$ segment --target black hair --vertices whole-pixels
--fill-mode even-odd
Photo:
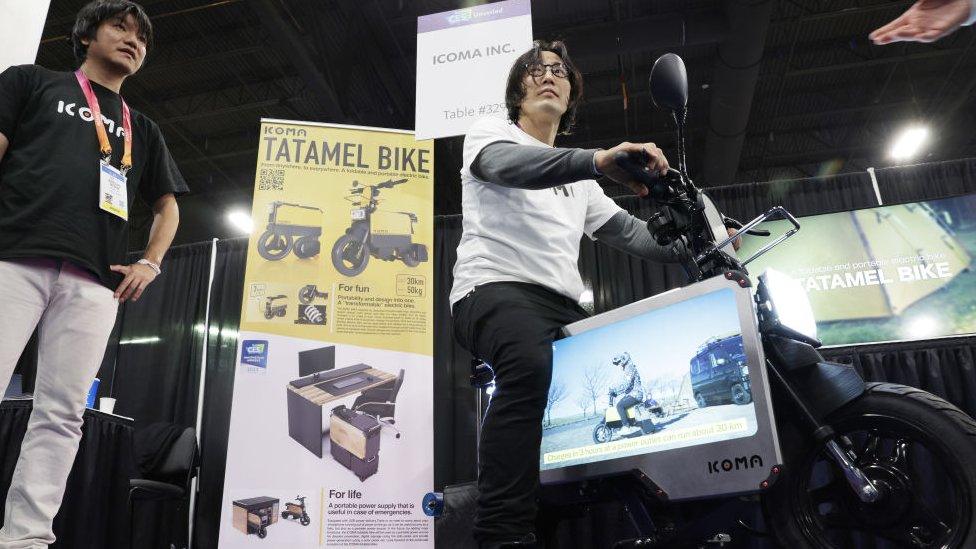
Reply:
[[[144,39],[148,51],[153,45],[153,29],[149,18],[140,4],[127,0],[93,0],[78,12],[71,36],[74,55],[79,64],[83,63],[87,56],[88,46],[82,43],[82,39],[95,40],[98,29],[103,22],[115,17],[132,15],[138,25],[140,34]]]
[[[526,94],[524,78],[528,72],[528,65],[542,62],[542,52],[546,51],[554,53],[559,56],[568,73],[567,77],[571,86],[571,90],[566,112],[561,117],[557,133],[568,134],[575,123],[578,109],[581,102],[583,89],[582,75],[572,62],[564,43],[560,41],[547,41],[535,40],[532,48],[516,59],[510,71],[507,82],[505,98],[509,118],[513,123],[517,123],[520,116],[520,108]]]

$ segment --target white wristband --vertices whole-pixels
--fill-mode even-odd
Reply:
[[[147,259],[144,258],[137,261],[137,263],[148,266],[155,272],[157,276],[161,274],[161,269],[159,265]]]

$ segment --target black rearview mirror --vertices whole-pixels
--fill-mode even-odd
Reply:
[[[658,58],[654,63],[649,80],[651,94],[654,104],[660,108],[676,111],[682,111],[687,104],[688,94],[687,75],[684,63],[680,56],[672,53],[667,53]]]

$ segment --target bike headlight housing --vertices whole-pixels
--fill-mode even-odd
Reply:
[[[758,296],[766,321],[773,325],[780,325],[809,338],[813,340],[817,340],[817,329],[815,317],[807,294],[799,282],[785,274],[768,268],[760,277],[758,288]]]

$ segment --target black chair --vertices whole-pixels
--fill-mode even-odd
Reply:
[[[130,532],[130,542],[133,532],[135,501],[177,501],[176,515],[182,518],[180,524],[184,524],[189,506],[192,479],[196,476],[198,464],[198,450],[195,430],[187,427],[172,444],[163,461],[155,473],[156,479],[142,478],[130,479],[128,505]],[[188,527],[182,529],[184,538],[188,535]],[[185,543],[176,547],[186,547]]]
[[[397,431],[397,439],[400,435],[398,431],[393,425],[395,421],[395,406],[398,393],[403,383],[405,373],[405,369],[400,369],[398,377],[391,382],[365,391],[354,400],[352,410],[375,417],[379,422]]]

